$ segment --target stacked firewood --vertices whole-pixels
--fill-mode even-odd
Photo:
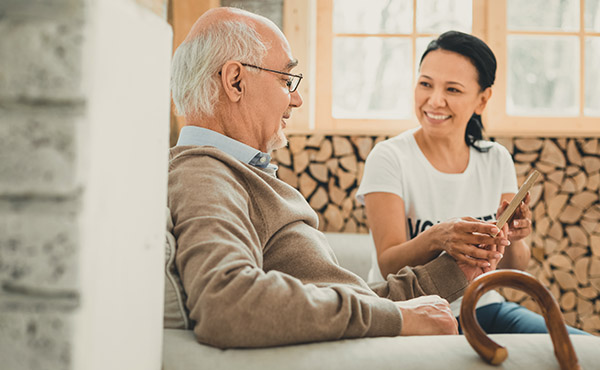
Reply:
[[[541,280],[557,299],[569,324],[600,335],[600,144],[598,139],[565,138],[561,139],[496,139],[513,154],[519,185],[534,168],[544,175],[531,190],[534,230],[528,241],[532,249],[532,257],[528,271]],[[365,159],[375,144],[388,138],[384,136],[350,136],[294,135],[289,138],[289,146],[274,152],[274,160],[279,166],[278,177],[300,191],[319,215],[319,228],[324,231],[368,233],[368,226],[364,209],[354,198],[363,174]],[[519,291],[506,289],[502,292],[509,300],[518,302],[535,311],[541,312],[532,299]]]

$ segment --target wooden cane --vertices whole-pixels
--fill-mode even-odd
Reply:
[[[489,290],[504,286],[520,290],[532,296],[541,309],[554,347],[554,351],[561,369],[566,370],[580,370],[577,357],[567,331],[558,303],[548,290],[536,279],[530,274],[516,270],[498,270],[481,275],[477,278],[467,287],[463,299],[460,312],[460,321],[463,332],[468,341],[475,351],[487,362],[494,365],[501,364],[508,356],[507,349],[490,339],[482,329],[477,321],[475,312],[476,304],[480,297]]]

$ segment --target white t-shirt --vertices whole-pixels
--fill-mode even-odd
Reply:
[[[455,174],[442,173],[432,166],[420,149],[414,137],[416,129],[412,129],[376,145],[367,158],[363,177],[356,197],[364,205],[364,195],[373,192],[384,192],[396,194],[403,199],[405,205],[407,238],[408,241],[433,225],[451,218],[468,216],[487,221],[495,219],[495,213],[500,203],[501,195],[505,193],[516,193],[517,189],[516,173],[510,153],[501,144],[484,141],[481,146],[489,147],[488,151],[482,153],[471,147],[468,166],[463,173]],[[377,262],[377,252],[373,249],[371,270],[369,274],[369,282],[383,281]],[[478,302],[477,307],[504,300],[496,291],[489,291]],[[451,303],[452,312],[458,317],[462,298]]]

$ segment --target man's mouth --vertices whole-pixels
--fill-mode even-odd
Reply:
[[[451,115],[436,114],[428,112],[424,112],[425,115],[430,118],[436,120],[445,120],[451,117]]]

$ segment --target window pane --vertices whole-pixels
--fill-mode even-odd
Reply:
[[[433,37],[418,37],[416,40],[415,64],[416,69],[415,71],[415,75],[418,75],[419,67],[420,60],[422,55],[426,49],[429,43],[436,38],[437,38],[437,35]]]
[[[419,0],[417,3],[417,21],[416,19],[417,31],[420,33],[442,33],[449,30],[455,30],[470,33],[472,29],[472,0],[449,0],[445,1],[433,0]]]
[[[600,32],[600,0],[585,0],[585,26],[586,30],[594,32]]]
[[[412,46],[409,38],[387,38],[367,37],[363,38],[345,37],[334,38],[333,51],[333,115],[337,118],[409,118],[412,95]]]
[[[509,30],[528,30],[561,31],[579,31],[579,4],[580,0],[507,0],[507,21]]]
[[[585,102],[584,115],[589,116],[600,116],[600,70],[598,67],[598,61],[600,61],[600,37],[587,37],[585,41]]]
[[[579,42],[577,36],[524,36],[508,35],[507,113],[511,115],[528,116],[575,116],[579,114]]]
[[[360,0],[334,0],[334,8],[333,27],[334,33],[357,33],[380,34],[408,34],[412,32],[413,11],[412,4],[412,0],[372,0],[368,1]]]

